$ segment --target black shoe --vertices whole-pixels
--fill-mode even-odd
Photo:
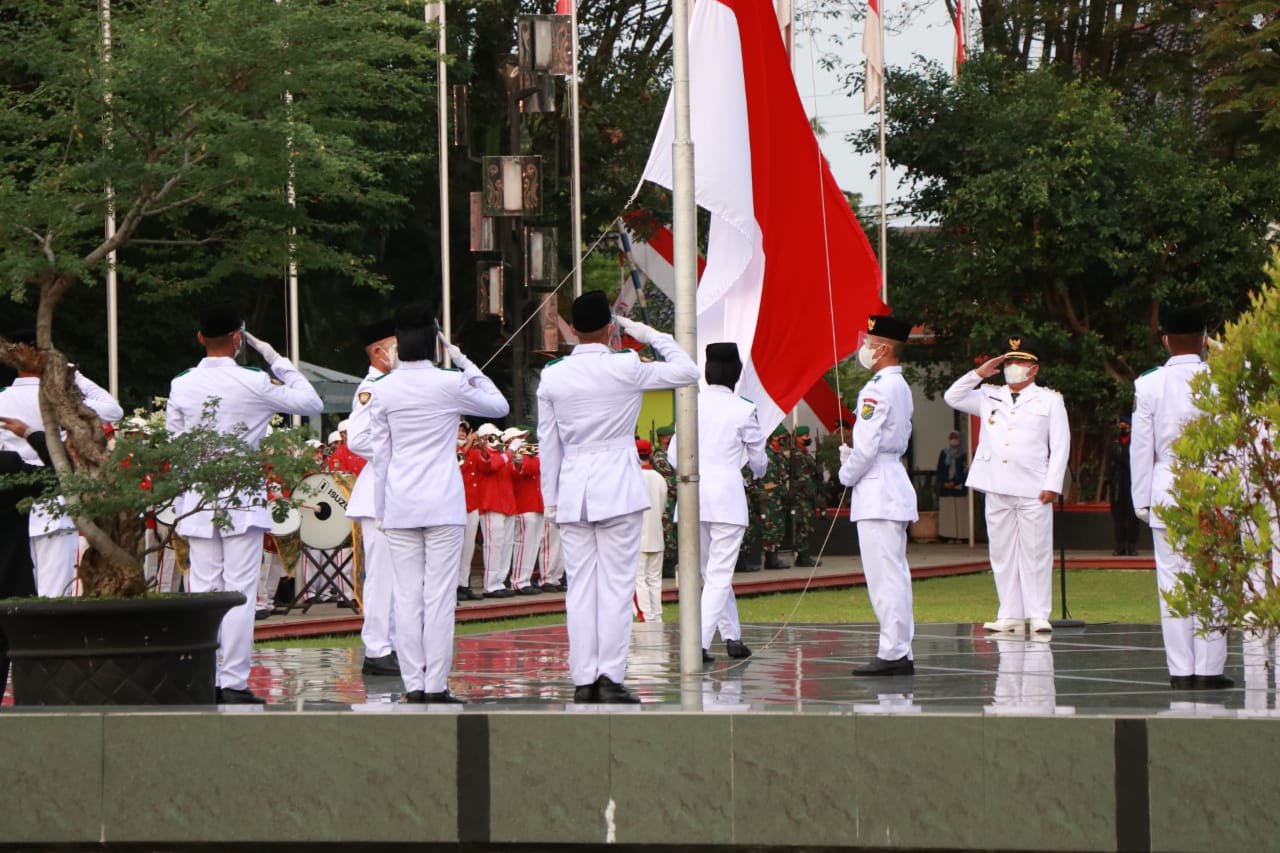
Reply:
[[[270,617],[274,612],[274,607],[264,607],[255,609],[255,621],[261,621]]]
[[[790,564],[783,562],[778,556],[777,552],[765,552],[764,568],[771,570],[778,570],[790,568]]]
[[[592,704],[600,702],[597,684],[594,683],[586,685],[579,685],[575,686],[573,702],[577,703],[588,703]]]
[[[856,668],[851,672],[855,676],[893,676],[912,675],[914,671],[914,663],[908,656],[892,661],[883,660],[877,656],[870,662]]]
[[[483,598],[507,598],[515,596],[516,592],[510,589],[503,588],[491,592],[487,591],[483,593]]]
[[[1206,676],[1199,675],[1193,676],[1193,689],[1207,690],[1226,689],[1233,687],[1235,682],[1231,679],[1222,674]]]
[[[427,693],[422,693],[422,702],[429,704],[466,704],[466,700],[453,695],[447,689],[439,692]]]
[[[1123,556],[1127,555],[1127,549],[1122,548],[1118,548],[1113,550],[1112,554],[1115,556]]]
[[[797,567],[817,567],[822,565],[821,561],[817,560],[805,553],[798,552],[794,565]]]
[[[1170,676],[1170,688],[1176,690],[1195,689],[1195,676]]]
[[[397,655],[393,652],[386,655],[375,657],[366,656],[362,665],[362,674],[378,676],[400,676],[400,669]]]
[[[702,649],[702,663],[706,664],[715,663],[715,657],[706,649]]]
[[[292,604],[296,597],[296,588],[295,579],[291,577],[284,577],[279,580],[277,586],[273,599],[273,604],[278,607],[284,607]]]
[[[239,704],[267,704],[267,699],[256,695],[247,689],[224,688],[218,687],[216,691],[215,703],[220,705]]]
[[[1138,552],[1135,544],[1128,547],[1127,552],[1126,552],[1128,556],[1137,556]]]
[[[474,591],[468,586],[457,586],[457,600],[459,603],[467,601],[481,600],[481,596]]]
[[[740,554],[734,570],[735,573],[749,573],[761,571],[761,566],[754,564],[747,558],[745,554]]]
[[[601,675],[596,682],[596,688],[599,702],[604,703],[631,704],[638,704],[642,701],[621,684],[614,682],[606,676]]]
[[[516,590],[516,594],[529,596],[542,594],[542,589],[538,586],[531,585],[523,587]]]
[[[551,583],[545,583],[540,586],[542,592],[547,593],[557,593],[565,591],[559,584]]]
[[[401,698],[399,702],[407,704],[425,704],[427,701],[425,692],[421,690],[414,690],[406,692]]]
[[[563,593],[567,593],[568,589],[568,585],[566,580],[562,580],[556,584],[559,592]]]
[[[741,640],[726,640],[725,643],[727,656],[733,659],[743,659],[751,657],[752,653],[751,649],[744,644]]]

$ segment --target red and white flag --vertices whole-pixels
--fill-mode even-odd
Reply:
[[[966,53],[968,37],[968,18],[967,0],[956,0],[953,22],[955,30],[955,50],[953,68],[953,75],[959,74],[959,68],[966,60]]]
[[[883,42],[883,26],[880,11],[880,0],[868,0],[868,12],[863,39],[863,51],[865,56],[864,109],[868,110],[879,100],[883,82],[884,66],[882,46]]]
[[[868,314],[882,312],[877,259],[819,149],[790,70],[770,0],[702,0],[696,4],[690,26],[690,96],[697,202],[711,214],[706,264],[697,293],[697,331],[700,349],[710,342],[736,341],[745,362],[739,393],[755,402],[767,434],[834,362],[854,351]],[[645,170],[646,179],[671,188],[674,103],[669,101]]]

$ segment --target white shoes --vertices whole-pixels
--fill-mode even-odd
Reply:
[[[1049,620],[1043,619],[1030,619],[1030,631],[1034,634],[1045,634],[1052,633],[1053,628]]]
[[[1022,633],[1024,625],[1023,620],[1009,618],[983,623],[983,630],[993,633]]]

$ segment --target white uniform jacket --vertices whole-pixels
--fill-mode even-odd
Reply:
[[[642,468],[642,476],[649,495],[650,506],[645,515],[641,533],[640,551],[644,553],[660,552],[664,550],[664,542],[662,524],[662,517],[665,510],[668,493],[666,479],[653,468]]]
[[[1208,367],[1197,354],[1173,356],[1162,366],[1143,374],[1135,380],[1135,409],[1132,419],[1130,446],[1131,492],[1135,509],[1154,508],[1170,504],[1169,493],[1173,478],[1171,469],[1172,457],[1171,445],[1181,434],[1186,423],[1197,415],[1189,385],[1195,375]],[[1151,527],[1162,528],[1166,525],[1152,511],[1149,523]]]
[[[546,508],[555,507],[558,523],[595,522],[647,509],[650,501],[641,475],[634,437],[643,391],[673,389],[698,381],[698,367],[669,334],[655,334],[651,345],[666,361],[644,363],[634,351],[615,352],[602,344],[578,344],[570,355],[549,363],[543,370],[538,391],[538,433],[542,471],[541,489]]]
[[[850,504],[850,520],[917,521],[917,496],[901,459],[907,449],[912,430],[913,398],[899,365],[882,368],[860,391],[855,408],[856,419],[852,432],[852,451],[839,469],[838,478],[842,484],[851,487]]]
[[[1070,431],[1065,405],[1059,393],[1032,383],[1022,390],[1014,404],[1008,385],[979,384],[984,381],[975,370],[959,378],[944,394],[945,403],[958,410],[981,418],[981,438],[965,485],[983,492],[1026,498],[1038,498],[1041,491],[1062,492],[1069,455]]]
[[[472,364],[464,371],[438,368],[428,360],[403,362],[395,369],[373,383],[369,417],[373,452],[367,468],[375,468],[375,481],[383,487],[375,491],[375,517],[381,520],[384,528],[414,528],[465,524],[467,512],[462,479],[456,455],[456,441],[460,415],[467,414],[499,419],[509,412],[509,404],[491,381]]]
[[[10,386],[0,389],[0,416],[12,418],[25,422],[32,430],[44,430],[38,399],[40,378],[36,377],[18,377]],[[105,422],[116,421],[123,416],[121,405],[106,391],[76,371],[73,381],[83,394],[85,403]],[[33,509],[29,515],[29,534],[35,536],[74,527],[72,520],[64,513],[52,514],[42,506]],[[28,465],[44,465],[26,440],[6,430],[0,430],[0,450],[16,451]]]
[[[368,460],[372,458],[373,444],[370,415],[374,383],[385,374],[371,366],[365,378],[359,385],[353,398],[351,415],[348,420],[347,441],[350,450]],[[346,511],[347,518],[354,520],[375,518],[376,493],[381,487],[374,465],[366,464],[359,474],[353,487]]]
[[[203,424],[225,435],[244,425],[243,440],[256,450],[266,432],[271,418],[277,413],[310,416],[319,415],[323,408],[322,400],[308,381],[286,357],[280,356],[270,365],[272,373],[240,365],[231,357],[207,357],[172,380],[166,412],[166,426],[171,434],[180,435]],[[221,532],[225,535],[240,535],[252,528],[270,529],[271,521],[264,478],[263,487],[256,492],[239,495],[243,506],[227,510],[231,527]],[[213,510],[204,510],[180,519],[177,531],[184,536],[212,538],[215,532]],[[180,516],[199,499],[192,493],[186,493],[174,503]],[[219,401],[213,419],[205,421],[205,405],[215,398]]]
[[[768,464],[765,449],[765,437],[759,425],[757,411],[754,404],[721,385],[710,385],[700,390],[698,402],[698,432],[699,518],[701,523],[722,523],[744,526],[748,525],[748,511],[741,468],[747,463],[755,479],[763,478]],[[674,469],[678,466],[677,438],[673,438],[669,448],[669,459]]]

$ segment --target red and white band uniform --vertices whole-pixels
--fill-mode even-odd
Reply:
[[[37,594],[42,597],[56,597],[73,595],[78,549],[78,537],[74,523],[66,513],[53,511],[44,504],[33,506],[29,514],[29,549],[35,570]],[[40,377],[21,375],[10,386],[0,389],[0,416],[16,419],[28,424],[33,430],[43,430],[38,398]],[[83,395],[85,404],[95,412],[103,422],[117,421],[124,414],[121,406],[107,391],[86,378],[77,371],[74,375],[74,382]],[[0,430],[0,449],[17,452],[27,464],[40,466],[44,464],[27,442],[6,430]]]
[[[481,486],[480,482],[481,452],[478,447],[471,447],[464,450],[460,443],[458,452],[463,455],[459,467],[463,481],[467,513],[464,534],[463,547],[460,560],[457,582],[458,587],[470,588],[471,570],[479,527],[479,505]]]
[[[899,365],[882,367],[860,391],[854,411],[856,417],[849,450],[837,474],[841,484],[850,487],[850,519],[857,524],[860,555],[867,583],[868,594],[880,627],[877,657],[884,661],[911,660],[914,623],[910,568],[906,556],[908,523],[917,520],[917,497],[902,461],[912,433],[913,398]]]
[[[463,371],[439,369],[429,361],[401,361],[398,367],[373,385],[370,416],[373,449],[370,468],[376,469],[382,488],[375,493],[375,512],[390,543],[394,568],[396,648],[406,691],[444,692],[453,654],[455,590],[466,519],[466,499],[456,454],[456,438],[461,414],[501,417],[508,413],[508,404],[494,384],[452,346],[450,355]]]
[[[664,547],[662,523],[668,492],[665,478],[651,467],[647,459],[642,459],[641,471],[651,506],[644,513],[641,536],[639,561],[636,580],[636,605],[643,622],[662,623],[662,578],[661,573]]]
[[[709,649],[718,628],[723,641],[741,641],[741,631],[732,584],[732,577],[748,521],[748,510],[742,469],[745,463],[756,480],[766,473],[765,437],[759,424],[755,405],[723,385],[710,384],[700,389],[698,400],[698,461],[702,591],[701,600],[701,648]],[[678,474],[678,435],[669,445],[669,459]]]
[[[545,366],[537,394],[543,502],[547,509],[555,508],[569,587],[566,602],[572,680],[577,687],[597,683],[602,675],[620,685],[625,677],[643,512],[650,507],[633,438],[644,391],[677,388],[698,381],[698,367],[671,336],[631,323],[627,332],[636,338],[636,327],[664,360],[644,363],[634,351],[614,352],[601,343],[578,344],[569,355]]]
[[[376,495],[382,486],[372,465],[361,465],[349,498],[346,512],[347,518],[360,525],[363,551],[364,581],[361,601],[363,620],[361,635],[367,659],[384,657],[395,651],[394,604],[394,572],[389,542],[384,532],[378,528],[375,512]],[[353,455],[368,460],[373,452],[370,406],[375,382],[386,374],[372,365],[357,389],[352,401],[352,412],[348,420],[346,446]]]
[[[1190,384],[1195,375],[1208,368],[1197,354],[1174,355],[1161,366],[1135,379],[1135,409],[1132,419],[1130,450],[1131,490],[1135,511],[1148,510],[1154,545],[1158,587],[1161,597],[1162,617],[1161,622],[1168,669],[1171,676],[1214,676],[1223,674],[1227,652],[1227,636],[1220,631],[1202,635],[1199,620],[1194,617],[1179,618],[1168,612],[1164,596],[1178,585],[1178,574],[1192,570],[1188,560],[1170,545],[1165,522],[1159,518],[1155,510],[1170,503],[1170,490],[1173,481],[1171,445],[1181,434],[1186,423],[1198,414],[1193,402]]]
[[[554,507],[548,508],[544,507],[543,518],[543,534],[540,558],[541,583],[559,585],[563,582],[565,572],[559,527],[556,521]]]
[[[540,461],[537,456],[526,455],[519,452],[525,440],[517,438],[511,442],[509,455],[513,465],[513,483],[516,508],[512,562],[512,587],[517,590],[531,586],[534,568],[541,549],[544,525],[543,506],[541,492]]]
[[[217,678],[218,688],[246,691],[252,653],[254,616],[263,550],[263,534],[272,526],[265,479],[260,489],[239,495],[241,507],[225,510],[231,527],[222,529],[214,525],[213,511],[205,510],[182,517],[198,498],[190,493],[177,499],[178,532],[190,542],[189,592],[225,591],[240,591],[247,600],[224,615],[220,631],[221,658]],[[230,356],[207,357],[172,380],[166,412],[166,428],[176,436],[203,424],[223,434],[231,433],[244,426],[243,441],[256,449],[266,433],[271,418],[278,413],[306,416],[319,416],[324,404],[314,388],[289,360],[265,344],[254,344],[268,361],[272,374],[238,365]],[[219,400],[210,420],[205,419],[205,406],[213,399]]]
[[[1066,409],[1061,394],[1031,382],[1018,393],[1016,402],[1008,385],[983,384],[983,378],[975,369],[960,377],[943,395],[949,406],[981,419],[981,438],[965,485],[985,493],[985,514],[989,539],[989,554],[999,601],[998,620],[1049,620],[1052,604],[1053,535],[1052,504],[1041,500],[1042,492],[1062,493],[1069,453],[1070,433]]]
[[[509,455],[499,448],[482,447],[481,451],[479,507],[480,528],[483,541],[484,575],[484,592],[493,592],[503,589],[510,573],[517,517],[514,489],[514,470]]]

